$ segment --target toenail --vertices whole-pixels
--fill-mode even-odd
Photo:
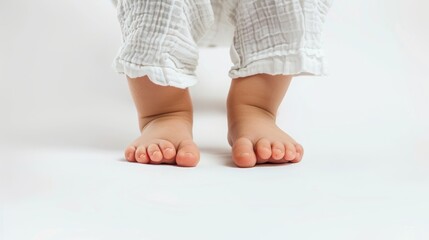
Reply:
[[[140,159],[144,159],[145,157],[144,153],[143,155],[142,153],[139,157]]]
[[[185,152],[185,156],[188,157],[194,157],[194,154],[192,153],[187,152],[186,154]]]
[[[293,155],[294,154],[293,151],[287,151],[286,155],[287,154],[289,156]]]
[[[279,149],[275,149],[272,151],[276,153],[274,154],[279,154],[279,155],[283,153],[283,151]]]
[[[244,152],[246,153],[242,153],[241,152],[240,157],[246,157],[250,156],[250,153]]]
[[[133,154],[131,153],[129,154],[128,154],[127,158],[128,160],[132,160],[132,158]]]
[[[265,148],[262,148],[263,151],[268,153],[269,152],[272,150],[269,148],[263,147]]]
[[[171,148],[166,148],[165,150],[166,152],[170,152],[174,150]]]

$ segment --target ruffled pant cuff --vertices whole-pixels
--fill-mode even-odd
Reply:
[[[257,74],[283,75],[302,76],[306,75],[319,76],[323,76],[327,74],[324,58],[318,54],[314,54],[312,51],[300,50],[298,51],[293,51],[286,54],[280,54],[273,56],[268,56],[259,58],[252,61],[244,67],[236,68],[238,69],[233,68],[230,70],[229,75],[232,79],[237,78],[251,76]]]
[[[146,76],[154,83],[158,85],[165,86],[170,86],[179,88],[184,89],[192,86],[196,84],[197,80],[196,76],[192,73],[187,73],[181,72],[176,69],[166,67],[152,66],[141,66],[136,64],[130,63],[120,59],[116,59],[114,63],[114,67],[118,73],[126,74],[129,78],[134,78]]]

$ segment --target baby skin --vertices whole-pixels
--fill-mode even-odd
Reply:
[[[257,74],[252,76],[234,79],[232,81],[227,100],[228,130],[228,141],[232,148],[232,159],[237,167],[253,167],[258,164],[269,163],[283,163],[290,162],[295,163],[301,161],[304,153],[303,147],[276,125],[276,116],[278,108],[290,84],[292,77],[284,75]],[[193,142],[192,135],[193,112],[191,99],[188,89],[160,86],[153,83],[146,77],[128,78],[130,88],[137,110],[141,135],[125,149],[125,156],[128,161],[150,164],[174,164],[185,167],[194,167],[199,163],[200,155],[197,145]]]

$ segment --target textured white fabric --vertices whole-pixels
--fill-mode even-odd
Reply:
[[[332,0],[161,0],[117,0],[117,7],[118,16],[123,36],[123,44],[119,51],[114,63],[116,70],[131,77],[148,76],[155,84],[184,88],[194,85],[197,81],[194,71],[198,62],[198,46],[227,45],[231,46],[231,58],[233,65],[229,73],[230,78],[244,77],[259,73],[293,75],[324,75],[324,65],[321,41],[322,26]]]

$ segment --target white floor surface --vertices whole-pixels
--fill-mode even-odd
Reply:
[[[39,1],[0,1],[0,240],[21,240],[191,239],[429,239],[429,84],[427,75],[429,34],[426,13],[428,2],[418,1],[413,5],[394,1],[335,1],[325,28],[325,44],[330,73],[328,77],[302,77],[294,79],[281,108],[278,123],[305,147],[304,160],[299,164],[266,165],[248,169],[234,168],[226,138],[226,119],[224,103],[229,84],[227,74],[230,64],[228,48],[202,49],[198,74],[201,82],[192,89],[195,105],[195,140],[202,152],[200,164],[195,168],[133,164],[123,160],[123,148],[138,135],[136,115],[124,77],[114,72],[110,65],[120,44],[120,34],[113,7],[106,1]]]

